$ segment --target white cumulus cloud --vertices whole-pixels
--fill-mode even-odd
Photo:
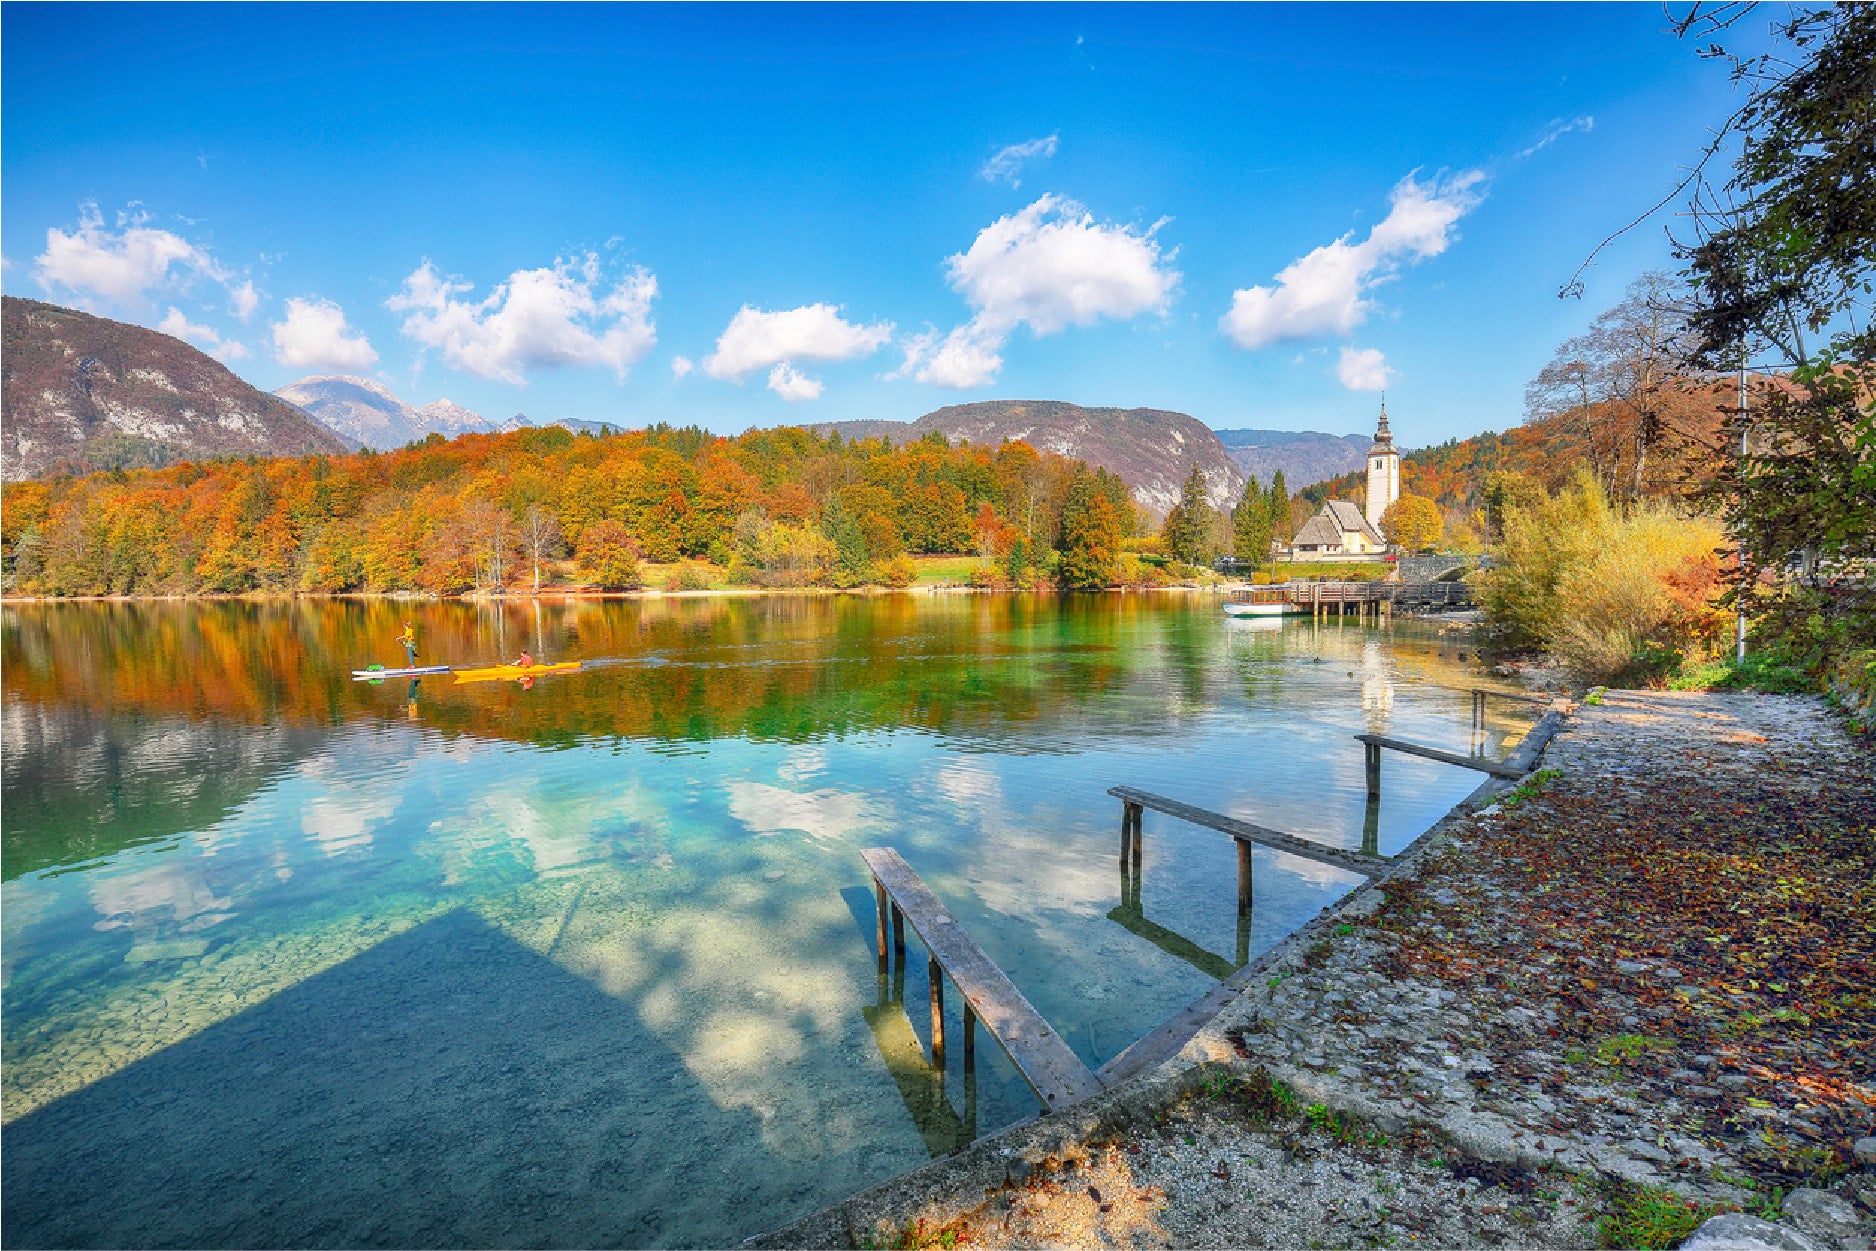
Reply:
[[[671,359],[671,368],[674,378],[680,379],[691,373],[695,367],[694,362],[688,357],[679,354]]]
[[[1000,218],[980,232],[970,248],[945,262],[950,283],[976,312],[971,320],[940,338],[934,332],[906,341],[907,360],[895,376],[911,375],[919,381],[960,389],[988,385],[1002,365],[1000,350],[1019,325],[1040,337],[1107,318],[1119,320],[1165,310],[1182,275],[1172,268],[1173,253],[1163,252],[1155,236],[1165,220],[1146,228],[1097,222],[1081,205],[1047,194],[1019,212]]]
[[[740,382],[754,372],[769,369],[768,387],[786,400],[797,401],[818,398],[824,384],[801,373],[794,363],[806,360],[836,361],[870,355],[891,340],[894,325],[884,321],[869,325],[847,322],[834,304],[818,303],[788,310],[764,311],[746,305],[739,309],[717,341],[715,351],[700,363],[704,371],[715,378]]]
[[[464,299],[474,285],[442,275],[427,258],[406,280],[402,291],[385,302],[388,308],[406,314],[401,333],[426,347],[439,349],[450,366],[481,377],[524,385],[528,368],[606,366],[621,380],[657,343],[650,305],[658,292],[656,278],[641,266],[628,270],[606,291],[596,253],[581,258],[557,261],[554,267],[516,271],[481,300]]]
[[[1392,190],[1390,212],[1358,243],[1351,232],[1294,261],[1276,275],[1275,286],[1258,285],[1235,291],[1231,307],[1221,320],[1221,330],[1239,346],[1251,350],[1284,340],[1307,338],[1327,333],[1349,333],[1367,317],[1373,302],[1364,297],[1375,286],[1395,277],[1402,265],[1439,255],[1452,243],[1457,221],[1482,201],[1485,173],[1475,170],[1421,184],[1411,173]]]
[[[285,320],[271,324],[275,361],[292,368],[321,369],[356,372],[370,368],[379,358],[364,336],[349,326],[341,305],[326,299],[294,297],[287,300]]]
[[[134,208],[118,214],[115,229],[106,225],[96,203],[82,204],[78,224],[70,233],[53,226],[47,230],[45,251],[35,259],[35,277],[43,289],[80,306],[133,308],[143,305],[150,292],[184,286],[197,275],[225,284],[230,277],[210,253],[171,231],[149,226],[148,215]]]
[[[229,288],[231,309],[239,319],[246,323],[258,307],[259,297],[251,279],[243,282],[240,286]]]
[[[1345,347],[1341,348],[1336,370],[1337,377],[1343,386],[1353,391],[1380,391],[1386,388],[1394,372],[1387,364],[1384,354],[1378,349]]]
[[[210,326],[190,323],[179,308],[170,305],[166,315],[156,328],[159,332],[193,343],[215,358],[225,362],[246,358],[252,353],[245,345],[237,341],[223,340],[217,332]]]
[[[980,171],[980,177],[989,182],[1006,181],[1011,188],[1020,187],[1020,181],[1017,176],[1025,164],[1034,159],[1052,157],[1057,152],[1059,133],[1005,146],[987,161]]]
[[[803,375],[787,362],[780,362],[770,370],[767,386],[786,401],[796,402],[817,399],[822,393],[824,385],[821,381]]]
[[[746,305],[737,312],[717,341],[716,350],[701,363],[705,372],[716,378],[739,381],[756,371],[781,363],[808,360],[836,361],[872,354],[891,339],[893,327],[889,321],[864,326],[843,320],[836,305],[819,303],[788,310],[765,312]]]

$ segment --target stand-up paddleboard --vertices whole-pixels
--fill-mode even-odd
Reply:
[[[388,669],[374,665],[362,670],[352,671],[353,680],[379,680],[387,678],[420,676],[451,673],[451,666],[443,665]]]
[[[574,661],[548,664],[537,664],[527,667],[510,664],[479,668],[453,670],[454,680],[458,683],[509,680],[575,671],[581,667],[581,662]]]

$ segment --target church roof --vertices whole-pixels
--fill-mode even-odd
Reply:
[[[1345,533],[1362,533],[1371,541],[1377,544],[1385,543],[1383,538],[1368,521],[1360,508],[1349,502],[1336,500],[1330,500],[1325,503],[1325,511],[1331,513],[1337,525]]]
[[[1361,510],[1351,503],[1337,500],[1328,500],[1317,514],[1309,519],[1297,532],[1292,541],[1292,546],[1320,546],[1343,545],[1347,534],[1361,534],[1377,545],[1383,545],[1384,541],[1362,514]]]
[[[1343,542],[1343,535],[1326,510],[1311,517],[1294,535],[1291,546],[1340,546]]]

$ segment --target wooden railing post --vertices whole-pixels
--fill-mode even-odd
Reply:
[[[1143,808],[1137,804],[1128,804],[1132,826],[1131,852],[1133,873],[1137,880],[1141,875],[1143,834]]]
[[[941,1075],[945,1067],[945,1049],[943,1007],[943,971],[936,958],[928,958],[928,972],[930,995],[933,1066]]]
[[[1238,867],[1238,916],[1248,916],[1252,909],[1253,881],[1252,845],[1245,840],[1236,840]]]
[[[1381,750],[1378,744],[1364,743],[1367,792],[1369,799],[1378,799],[1380,794],[1381,776]]]
[[[888,909],[889,905],[884,885],[876,877],[875,882],[877,909],[877,940],[879,973],[884,974],[889,971],[888,936]]]
[[[906,950],[904,934],[904,913],[896,902],[891,907],[891,914],[893,949],[899,966],[903,968],[906,958]]]

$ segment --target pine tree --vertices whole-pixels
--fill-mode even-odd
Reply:
[[[1195,465],[1190,472],[1182,489],[1180,502],[1169,513],[1162,531],[1169,553],[1187,564],[1202,564],[1207,560],[1212,509],[1207,501],[1208,483],[1204,472]]]
[[[1253,478],[1247,485],[1243,495],[1233,512],[1233,554],[1237,560],[1254,565],[1260,565],[1268,559],[1274,526],[1267,499],[1262,489]]]

